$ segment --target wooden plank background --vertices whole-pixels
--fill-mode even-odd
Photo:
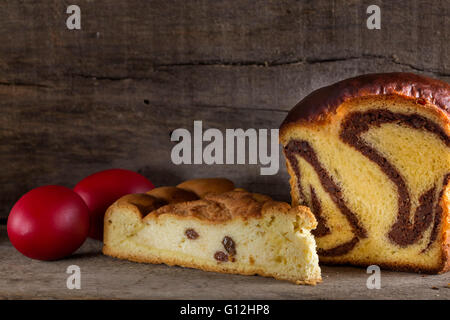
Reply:
[[[139,171],[158,185],[175,184],[185,179],[204,176],[225,176],[235,180],[237,185],[268,193],[279,199],[288,200],[288,180],[282,156],[279,175],[260,177],[258,165],[175,166],[170,161],[171,144],[169,137],[172,130],[181,127],[192,129],[194,120],[203,120],[204,128],[277,128],[293,105],[312,90],[344,78],[370,72],[407,71],[428,75],[450,81],[450,4],[448,0],[342,1],[246,0],[179,0],[65,1],[1,0],[0,5],[0,135],[0,217],[6,217],[13,203],[27,190],[43,184],[61,184],[71,187],[87,174],[112,167],[121,167]],[[75,3],[80,6],[82,14],[82,31],[69,31],[65,25],[67,5]],[[367,30],[366,25],[366,7],[377,3],[381,8],[381,30]]]

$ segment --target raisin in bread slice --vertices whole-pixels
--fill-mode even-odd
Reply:
[[[105,225],[103,254],[137,262],[162,263],[211,271],[249,275],[257,274],[294,282],[298,284],[315,284],[321,281],[321,277],[314,239],[310,231],[315,228],[317,223],[313,215],[307,207],[299,206],[292,208],[286,203],[274,201],[268,196],[248,192],[242,189],[235,189],[232,183],[225,179],[198,179],[185,182],[175,187],[163,187],[154,189],[146,194],[133,194],[122,197],[109,208],[105,216]]]
[[[374,264],[391,269],[433,273],[445,272],[449,269],[450,241],[449,218],[450,138],[449,110],[450,106],[450,86],[444,82],[408,73],[390,73],[365,75],[345,80],[315,91],[298,103],[290,112],[281,127],[280,136],[290,176],[292,205],[306,204],[310,206],[318,221],[318,228],[314,230],[321,262],[340,264],[370,265]]]

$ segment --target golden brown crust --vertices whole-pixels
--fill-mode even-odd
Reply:
[[[177,187],[164,187],[156,188],[144,194],[133,194],[127,195],[119,199],[114,205],[133,207],[134,211],[139,211],[140,216],[145,221],[166,214],[177,215],[180,217],[192,217],[213,223],[218,223],[238,218],[244,219],[253,218],[260,218],[263,206],[269,204],[283,206],[282,203],[273,201],[269,196],[248,192],[243,189],[234,189],[234,185],[230,180],[219,178],[213,178],[209,179],[197,179],[185,181]],[[289,208],[284,208],[286,212],[291,207],[286,204]],[[200,199],[196,194],[202,195]]]
[[[316,229],[316,228],[318,224],[317,220],[314,215],[309,208],[299,205],[301,206],[294,206],[290,207],[289,205],[285,204],[291,208],[289,208],[289,213],[295,215],[299,218],[298,223],[301,223],[300,227],[302,227],[311,230]],[[263,210],[265,209],[264,207]]]
[[[328,114],[335,113],[338,107],[349,99],[372,96],[395,95],[417,100],[419,106],[427,105],[426,107],[432,106],[440,113],[444,113],[448,118],[450,110],[450,85],[442,81],[410,73],[405,73],[398,72],[394,73],[389,73],[367,74],[344,80],[323,88],[318,89],[310,94],[302,100],[291,110],[279,129],[282,131],[292,123],[300,123],[321,121],[327,118]]]
[[[155,188],[147,192],[147,194],[166,201],[168,203],[176,203],[190,201],[194,200],[198,200],[199,198],[195,193],[179,188],[171,186],[166,186],[162,187]]]
[[[137,208],[139,212],[142,217],[155,210],[162,206],[166,205],[168,203],[164,199],[160,199],[150,195],[146,194],[130,194],[122,197],[115,203],[119,206],[127,206],[131,205]]]
[[[246,219],[251,218],[260,218],[263,204],[268,201],[272,201],[268,197],[263,201],[251,193],[243,191],[230,191],[223,193],[208,193],[203,199],[166,205],[150,213],[144,220],[150,219],[165,214],[177,215],[181,217],[192,217],[209,222],[218,223],[238,218]]]
[[[189,180],[177,185],[177,189],[178,188],[189,191],[195,193],[198,197],[202,198],[208,193],[222,193],[233,190],[235,187],[233,182],[227,179],[223,178],[204,178],[202,179],[197,179]]]

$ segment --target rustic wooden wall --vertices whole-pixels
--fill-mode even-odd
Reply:
[[[70,187],[87,174],[106,168],[121,167],[137,170],[150,178],[156,184],[173,184],[188,178],[200,176],[228,176],[240,185],[271,194],[280,199],[288,199],[287,175],[282,158],[280,173],[275,176],[259,176],[259,166],[175,166],[170,161],[170,132],[179,127],[192,128],[193,120],[203,120],[204,127],[229,128],[277,128],[289,109],[301,98],[312,90],[340,79],[367,72],[410,71],[450,81],[450,4],[449,0],[343,1],[316,0],[312,1],[198,0],[194,1],[142,0],[78,0],[74,1],[46,0],[1,0],[0,5],[0,135],[0,217],[6,217],[11,206],[21,194],[34,187],[45,184],[62,184]],[[82,9],[82,31],[69,31],[65,25],[67,5],[77,3]],[[382,30],[366,29],[366,7],[371,4],[379,4],[382,10]]]

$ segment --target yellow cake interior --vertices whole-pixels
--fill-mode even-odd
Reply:
[[[291,140],[307,141],[315,151],[318,159],[329,175],[340,187],[345,204],[354,213],[367,232],[367,237],[361,238],[354,248],[344,255],[330,257],[320,256],[322,262],[354,262],[358,264],[369,264],[402,265],[433,269],[442,262],[442,248],[439,241],[435,241],[427,248],[433,224],[429,226],[415,243],[403,247],[388,239],[387,232],[396,221],[398,210],[398,192],[396,184],[384,173],[380,166],[340,138],[341,123],[351,112],[364,112],[372,110],[384,110],[388,108],[391,112],[405,114],[418,114],[445,128],[446,124],[439,115],[424,108],[418,108],[414,100],[387,96],[382,99],[364,98],[353,99],[341,105],[335,113],[318,126],[308,125],[293,127],[281,137],[284,146]],[[392,122],[370,127],[368,131],[362,133],[361,138],[390,162],[398,171],[406,183],[411,202],[411,223],[418,205],[420,196],[435,186],[433,209],[437,204],[439,194],[443,187],[444,176],[450,172],[450,149],[435,133]],[[318,174],[311,164],[302,157],[297,155],[298,166],[300,173],[300,181],[305,199],[301,199],[297,185],[297,179],[288,161],[288,167],[291,174],[291,191],[293,205],[304,203],[312,207],[311,186],[320,202],[321,212],[331,233],[316,238],[318,248],[326,250],[351,240],[355,235],[349,222],[322,186]],[[449,211],[446,204],[443,212]],[[437,238],[443,237],[441,231]]]
[[[221,221],[215,221],[176,213],[187,204],[181,203],[174,206],[174,210],[167,209],[164,214],[152,213],[145,216],[135,207],[120,201],[109,208],[105,220],[105,240],[103,252],[112,256],[139,262],[162,263],[219,272],[246,274],[257,274],[302,284],[315,284],[321,280],[314,237],[310,233],[317,223],[308,208],[300,206],[293,209],[286,203],[270,201],[265,203],[260,216],[238,217]],[[225,236],[234,242],[234,252],[230,252],[224,245]],[[194,231],[195,237],[189,237],[186,230]],[[216,258],[217,253],[228,258],[221,260]]]

